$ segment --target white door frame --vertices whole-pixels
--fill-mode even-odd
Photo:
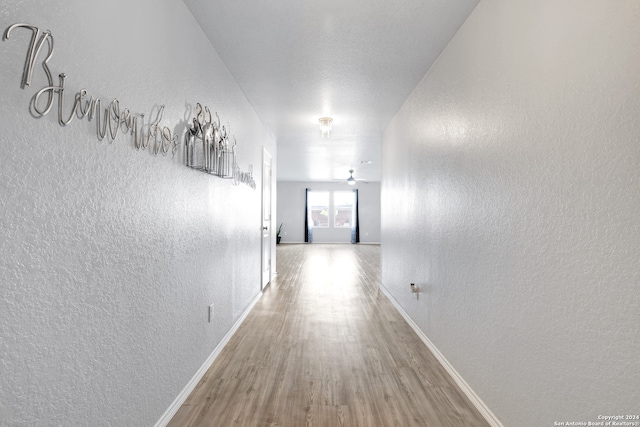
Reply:
[[[263,146],[262,173],[262,218],[261,261],[261,290],[265,289],[271,281],[272,233],[272,158],[269,152]]]

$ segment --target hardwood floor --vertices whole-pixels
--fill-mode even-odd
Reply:
[[[407,427],[412,426],[489,426],[468,400],[379,288],[380,278],[379,245],[277,245],[277,277],[265,291],[263,296],[174,417],[169,426],[288,426],[292,427],[343,426]]]

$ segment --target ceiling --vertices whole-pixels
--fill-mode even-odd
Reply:
[[[277,181],[329,181],[348,178],[351,168],[356,178],[371,181],[381,181],[381,136],[384,129],[480,0],[252,0],[240,1],[218,0],[184,0],[262,121],[273,133],[277,141]],[[333,118],[331,139],[321,139],[318,119],[324,116]]]

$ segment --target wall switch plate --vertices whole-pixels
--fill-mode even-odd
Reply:
[[[208,315],[208,322],[210,322],[213,320],[214,316],[214,303],[213,303],[209,306]]]

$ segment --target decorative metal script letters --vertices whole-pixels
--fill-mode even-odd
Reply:
[[[48,84],[34,94],[30,106],[31,113],[37,117],[45,116],[50,112],[57,96],[57,107],[58,123],[62,126],[68,125],[76,116],[80,119],[96,120],[96,132],[98,140],[108,139],[114,140],[120,131],[133,137],[133,144],[136,149],[147,149],[155,155],[160,153],[165,155],[170,151],[175,156],[182,141],[169,127],[160,125],[165,105],[160,106],[153,121],[145,122],[144,114],[136,113],[121,107],[118,99],[114,99],[104,106],[100,98],[87,97],[87,89],[82,89],[74,95],[71,109],[65,115],[65,73],[59,74],[59,82],[55,84],[48,63],[53,54],[54,41],[50,31],[41,31],[38,27],[24,23],[16,23],[6,28],[2,40],[7,40],[15,29],[22,28],[30,30],[32,34],[22,75],[21,89],[31,85],[35,64],[43,48],[46,55],[42,61],[42,67]],[[188,126],[184,139],[185,149],[185,163],[189,167],[224,178],[232,178],[235,185],[243,183],[255,189],[255,183],[250,165],[249,172],[241,172],[236,162],[236,140],[231,146],[229,136],[229,126],[220,126],[220,119],[216,112],[217,122],[213,122],[210,110],[198,103],[196,107],[196,116],[193,120],[193,126]]]
[[[217,122],[212,121],[212,116],[208,106],[203,108],[199,102],[196,106],[196,116],[193,120],[193,126],[189,126],[188,130],[185,135],[185,149],[186,165],[195,169],[203,171],[224,178],[233,178],[233,168],[236,164],[235,153],[236,146],[235,139],[232,147],[229,141],[228,129],[224,126],[220,126],[220,118],[216,112]]]

